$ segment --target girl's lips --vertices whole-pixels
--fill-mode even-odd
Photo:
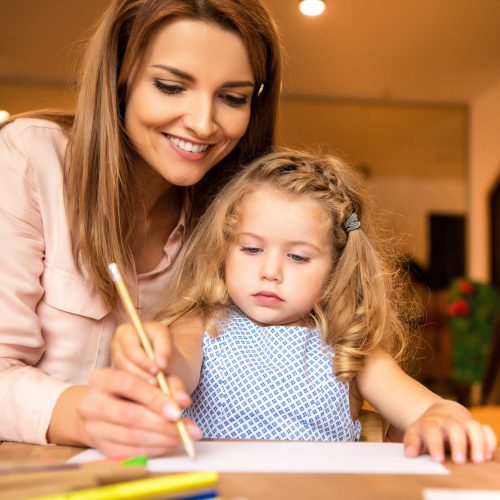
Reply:
[[[284,301],[279,296],[271,292],[259,292],[253,295],[257,301],[259,303],[263,305],[274,305],[282,303]]]

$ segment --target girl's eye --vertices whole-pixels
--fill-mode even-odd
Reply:
[[[289,257],[295,262],[309,262],[310,260],[310,258],[301,256],[296,254],[289,254]]]
[[[184,90],[182,86],[171,84],[167,84],[160,80],[156,79],[154,81],[154,86],[164,93],[170,95],[178,94]]]
[[[248,99],[246,96],[238,97],[234,95],[230,94],[223,94],[221,97],[226,103],[233,107],[239,107],[243,106],[248,103]]]
[[[242,252],[254,255],[259,253],[262,252],[262,249],[257,247],[242,247],[241,250]]]

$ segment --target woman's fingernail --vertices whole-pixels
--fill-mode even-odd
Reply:
[[[175,406],[170,404],[166,404],[163,408],[163,414],[169,419],[174,421],[178,420],[181,416],[181,412],[179,408]]]
[[[457,463],[464,463],[465,461],[465,455],[462,453],[456,453],[454,456],[454,461]]]
[[[483,462],[484,460],[484,455],[481,453],[476,453],[474,457],[474,461],[477,462]]]
[[[149,368],[149,372],[154,375],[156,375],[158,371],[158,368],[155,366],[153,366]]]

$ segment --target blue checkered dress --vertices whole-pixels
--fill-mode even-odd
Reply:
[[[316,331],[296,326],[259,326],[237,311],[232,311],[226,328],[215,338],[211,338],[205,333],[203,343],[204,356],[199,385],[193,394],[193,405],[185,411],[185,415],[192,418],[202,430],[205,438],[329,441],[358,441],[360,434],[360,422],[352,420],[349,409],[349,387],[335,378],[331,368],[332,350],[324,344]]]

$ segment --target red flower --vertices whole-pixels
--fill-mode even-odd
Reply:
[[[472,295],[474,292],[474,286],[468,281],[464,279],[460,279],[458,283],[458,287],[461,293],[465,295]]]
[[[451,316],[465,316],[469,314],[471,310],[471,308],[469,304],[463,299],[457,299],[449,305],[448,310],[448,314]]]

